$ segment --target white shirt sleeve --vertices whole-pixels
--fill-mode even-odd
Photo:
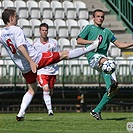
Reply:
[[[15,34],[14,38],[15,37],[17,47],[21,46],[22,45],[26,45],[26,41],[25,36],[22,29],[19,27],[16,28],[17,32],[16,30]]]

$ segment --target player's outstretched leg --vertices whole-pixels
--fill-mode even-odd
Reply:
[[[81,56],[93,50],[96,51],[98,47],[100,42],[99,43],[98,37],[91,45],[87,47],[77,48],[69,51],[69,57],[67,58],[72,59],[73,59]]]

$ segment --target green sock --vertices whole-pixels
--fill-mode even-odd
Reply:
[[[102,75],[104,79],[106,87],[106,91],[107,91],[111,84],[111,78],[110,74],[106,74],[103,72],[102,71]]]
[[[111,97],[109,97],[108,98],[107,93],[105,93],[102,98],[100,102],[94,110],[94,112],[101,112],[101,111],[108,102],[110,101]]]
[[[108,97],[107,94],[107,92],[103,95],[103,96],[99,104],[98,104],[94,110],[94,112],[100,112],[104,107],[110,100],[112,97]],[[106,86],[106,92],[110,86],[111,84],[111,76],[109,74],[105,74],[103,71],[102,73]]]

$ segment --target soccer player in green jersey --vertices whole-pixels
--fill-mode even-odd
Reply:
[[[114,35],[109,29],[102,27],[102,24],[104,20],[105,15],[103,11],[100,9],[96,9],[93,14],[93,18],[94,24],[85,26],[79,34],[77,39],[77,43],[85,46],[88,47],[92,42],[94,40],[98,37],[100,41],[99,47],[98,47],[97,51],[93,51],[89,53],[86,54],[87,59],[89,63],[90,67],[97,70],[102,73],[106,86],[106,92],[103,96],[100,102],[90,113],[92,116],[98,120],[102,120],[101,113],[101,111],[106,104],[114,97],[118,89],[118,85],[115,73],[109,74],[105,74],[102,70],[101,68],[104,61],[108,60],[107,55],[107,53],[110,43],[111,42],[119,48],[126,48],[132,46],[133,46],[133,42],[129,43],[125,43],[118,41],[116,37]]]

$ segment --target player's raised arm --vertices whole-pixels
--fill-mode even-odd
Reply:
[[[77,39],[77,44],[84,45],[93,43],[95,41],[90,40],[86,40],[79,37]]]
[[[119,40],[115,40],[117,41],[113,42],[117,47],[121,49],[122,48],[127,48],[133,46],[133,42],[128,43],[120,42]]]

